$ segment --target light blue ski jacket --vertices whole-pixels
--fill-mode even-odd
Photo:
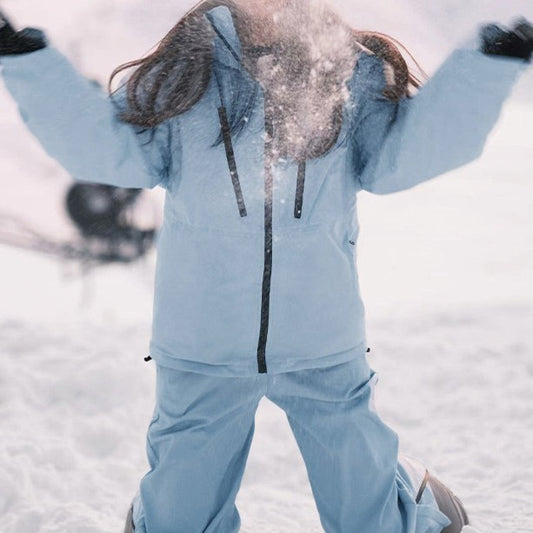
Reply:
[[[192,109],[146,133],[118,119],[116,106],[52,47],[20,56],[2,57],[3,77],[27,125],[48,152],[76,178],[126,187],[166,188],[164,222],[158,240],[151,355],[160,365],[218,375],[251,375],[258,372],[274,373],[339,364],[366,352],[364,309],[360,298],[355,258],[358,231],[356,194],[363,189],[380,195],[403,190],[478,158],[504,102],[526,62],[519,60],[488,56],[470,49],[457,49],[415,97],[392,103],[381,96],[385,83],[382,65],[377,56],[362,53],[349,82],[351,97],[345,106],[343,129],[335,147],[324,156],[301,165],[289,159],[266,164],[264,99],[260,86],[258,102],[242,134],[231,140],[236,170],[231,176],[225,143],[213,146],[220,132],[219,109],[230,101],[236,75],[253,83],[240,65],[241,46],[228,8],[218,6],[207,15],[215,30],[213,74],[206,93]]]

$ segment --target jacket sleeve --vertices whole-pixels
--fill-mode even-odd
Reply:
[[[362,189],[379,194],[386,194],[406,189],[475,160],[481,154],[488,135],[497,121],[503,104],[520,72],[525,69],[527,63],[521,60],[485,55],[475,50],[458,49],[447,59],[436,73],[413,98],[405,98],[398,102],[391,102],[382,97],[366,99],[356,136],[356,160],[360,161],[358,176]]]
[[[168,140],[168,123],[151,129],[142,129],[121,121],[118,116],[124,98],[119,98],[117,102],[94,83],[80,75],[64,56],[50,46],[31,53],[15,56],[5,56],[1,58],[3,76],[6,87],[18,105],[21,117],[49,155],[55,159],[76,179],[130,188],[152,188],[159,184],[164,186],[167,176],[169,151]]]

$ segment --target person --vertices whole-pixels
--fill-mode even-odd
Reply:
[[[200,2],[179,21],[151,55],[116,69],[135,68],[124,84],[109,97],[94,89],[37,30],[15,31],[6,19],[0,33],[0,53],[4,80],[27,125],[49,153],[79,179],[135,188],[166,188],[164,221],[158,243],[151,354],[156,364],[156,404],[146,439],[150,470],[142,480],[128,518],[127,531],[155,533],[238,532],[241,523],[235,502],[253,435],[255,410],[265,395],[284,410],[302,454],[324,530],[330,533],[456,533],[469,521],[459,500],[423,467],[398,455],[398,437],[379,417],[372,404],[376,375],[367,361],[363,310],[354,261],[357,236],[356,195],[361,189],[383,195],[408,188],[478,158],[517,77],[527,66],[533,49],[530,23],[522,19],[509,30],[495,24],[482,28],[480,49],[457,48],[416,95],[417,82],[392,39],[377,33],[352,30],[326,3],[310,0],[209,0]]]

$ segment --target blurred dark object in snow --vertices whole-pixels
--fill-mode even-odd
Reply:
[[[0,216],[0,243],[59,257],[63,259],[78,260],[88,267],[112,263],[130,263],[142,257],[152,248],[157,229],[142,229],[135,226],[130,220],[130,212],[142,193],[142,189],[124,189],[106,185],[87,183],[75,183],[70,187],[65,200],[65,207],[70,219],[79,231],[79,238],[68,241],[59,241],[32,228],[23,220],[10,216]]]
[[[98,243],[108,261],[119,261],[123,262],[133,260],[145,254],[154,242],[155,229],[144,230],[136,227],[128,221],[128,210],[135,204],[143,189],[125,189],[108,185],[87,183],[75,183],[70,188],[67,194],[65,205],[67,212],[85,240]]]
[[[125,211],[127,207],[133,204],[141,192],[141,189],[122,189],[107,185],[98,184],[76,183],[70,187],[66,199],[66,210],[72,220],[85,237],[98,237],[111,239],[120,234],[127,224],[125,220]]]

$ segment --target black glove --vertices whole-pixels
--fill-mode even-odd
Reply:
[[[497,55],[518,58],[530,61],[533,53],[533,26],[525,19],[520,19],[514,23],[510,30],[496,24],[490,24],[483,26],[480,31],[481,45],[481,51],[486,54],[491,55]]]
[[[29,53],[46,47],[47,43],[44,33],[40,30],[31,28],[27,28],[17,32],[10,23],[3,13],[0,10],[0,55],[13,55]]]

